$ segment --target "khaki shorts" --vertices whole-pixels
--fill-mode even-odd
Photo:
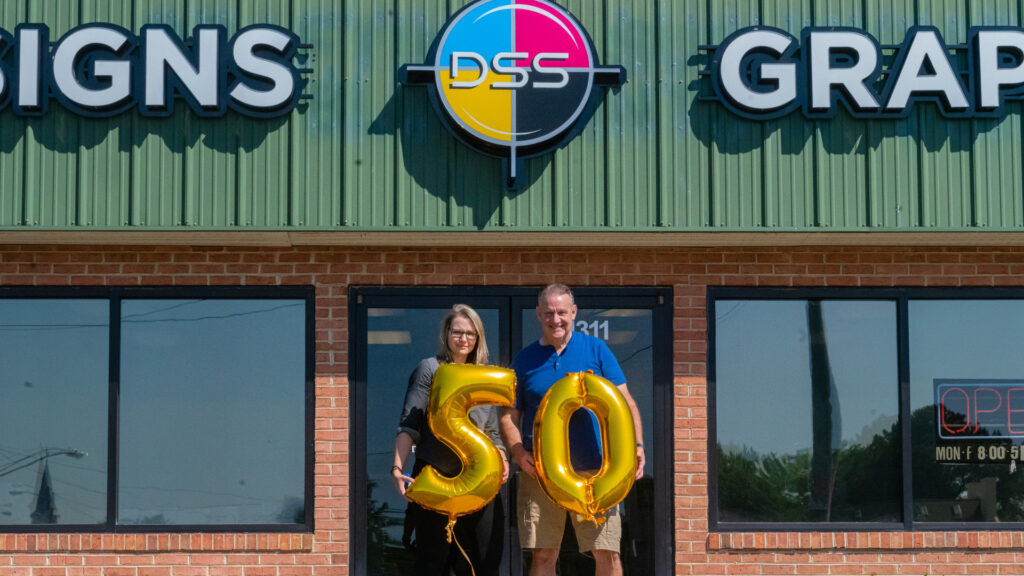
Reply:
[[[521,547],[525,549],[543,548],[550,549],[560,549],[567,514],[571,519],[578,543],[580,552],[587,553],[596,550],[620,551],[621,531],[621,520],[617,506],[606,513],[606,522],[598,526],[589,521],[580,521],[575,514],[571,514],[550,500],[536,480],[525,473],[519,472],[518,477],[518,524]]]

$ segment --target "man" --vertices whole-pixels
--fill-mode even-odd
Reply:
[[[540,292],[536,310],[543,334],[541,339],[523,349],[512,362],[517,378],[517,407],[504,410],[501,419],[501,430],[512,457],[524,473],[519,476],[518,513],[521,547],[533,550],[529,576],[554,576],[567,512],[549,500],[540,487],[533,455],[533,424],[540,401],[554,383],[569,373],[590,370],[614,383],[622,393],[631,411],[638,442],[643,438],[640,416],[618,363],[603,340],[573,331],[577,310],[571,290],[562,284],[551,284]],[[617,507],[607,512],[607,521],[599,526],[570,515],[581,552],[593,554],[597,576],[618,576],[622,574],[620,554],[621,522]],[[578,472],[597,471],[602,461],[597,421],[592,415],[582,410],[572,417],[569,428],[572,466]],[[643,443],[637,443],[637,478],[642,477],[645,461]]]

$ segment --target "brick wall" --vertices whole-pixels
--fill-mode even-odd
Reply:
[[[0,535],[0,576],[315,576],[348,574],[348,345],[347,292],[349,285],[540,285],[557,279],[571,285],[674,286],[674,305],[676,573],[685,574],[1024,574],[1024,532],[707,534],[706,286],[1024,286],[1024,248],[795,248],[560,250],[527,249],[243,248],[61,246],[0,246],[0,286],[76,286],[315,285],[317,298],[315,535],[196,534],[98,535]]]

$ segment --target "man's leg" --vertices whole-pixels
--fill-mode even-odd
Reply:
[[[595,576],[622,576],[623,573],[620,555],[618,552],[607,550],[593,550],[592,553],[594,557],[596,566],[595,572]]]
[[[529,572],[529,576],[556,576],[556,566],[559,553],[559,549],[541,548],[536,548],[532,550],[532,558]]]
[[[529,572],[529,576],[555,576],[556,566],[567,514],[563,509],[549,500],[542,490],[537,481],[521,471],[518,477],[519,481],[518,498],[518,519],[520,542],[522,548],[531,550],[532,556]]]
[[[621,576],[623,573],[620,554],[621,542],[621,518],[618,505],[607,512],[604,523],[597,525],[591,522],[580,520],[578,516],[572,515],[573,524],[581,552],[593,554],[595,562],[595,576]]]

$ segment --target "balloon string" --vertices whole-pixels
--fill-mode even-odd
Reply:
[[[449,518],[446,528],[447,539],[447,543],[452,543],[454,536],[454,527],[456,522],[455,518]]]
[[[454,533],[454,528],[456,520],[455,518],[450,518],[446,527],[447,539],[448,543],[454,542],[464,557],[471,570],[471,575],[475,576],[475,570],[469,557],[458,541]]]

